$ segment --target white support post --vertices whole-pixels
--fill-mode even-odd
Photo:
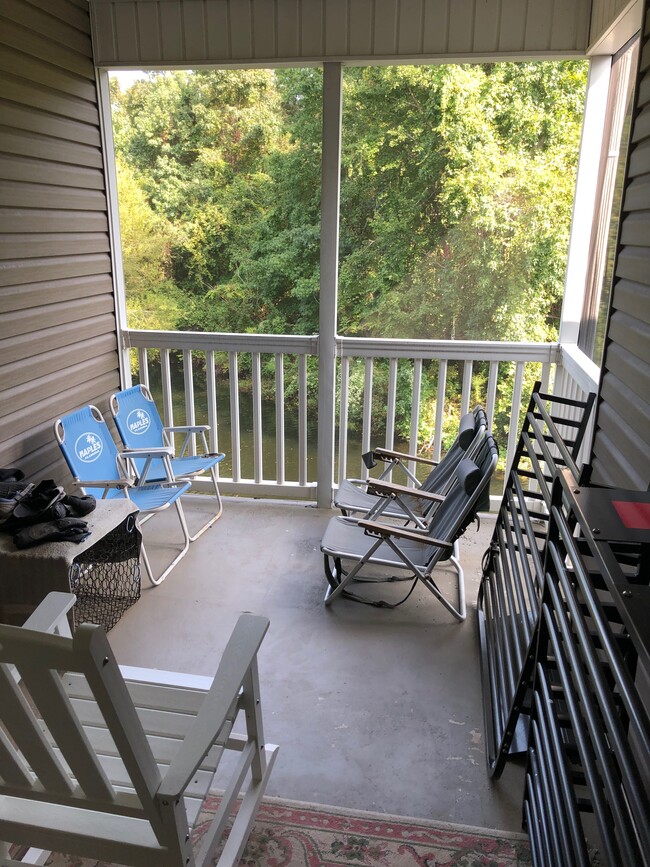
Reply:
[[[339,222],[341,139],[342,115],[342,71],[340,63],[328,62],[324,64],[323,81],[323,105],[320,272],[319,349],[317,495],[318,508],[331,508],[334,460],[336,375],[336,337],[337,313]]]
[[[564,294],[559,333],[559,343],[577,344],[585,294],[592,223],[593,218],[610,77],[611,56],[603,55],[591,57],[588,80],[571,227]]]
[[[114,144],[113,140],[109,78],[108,71],[98,69],[96,72],[103,157],[110,245],[110,252],[116,322],[120,379],[122,388],[129,388],[132,383],[130,348],[124,338],[127,327],[127,317],[118,203],[118,195]]]

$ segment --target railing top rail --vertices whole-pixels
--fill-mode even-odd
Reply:
[[[318,350],[318,335],[305,336],[235,333],[129,330],[123,332],[126,345],[136,348],[167,349],[176,350],[190,349],[198,351],[249,352],[300,354],[316,355]]]
[[[560,361],[562,349],[558,343],[540,343],[485,341],[435,340],[415,340],[380,338],[337,337],[337,353],[342,357],[365,357],[406,358],[490,361],[523,361],[553,363]],[[316,355],[318,351],[318,335],[281,335],[207,332],[153,331],[128,329],[123,332],[126,345],[136,348],[145,348],[206,351],[279,353]]]
[[[583,352],[574,344],[561,344],[561,361],[563,366],[571,377],[584,392],[597,392],[599,388],[600,376],[600,368]]]
[[[530,361],[546,363],[557,363],[560,359],[560,345],[556,343],[539,343],[488,341],[432,340],[409,340],[403,339],[338,337],[337,342],[340,356],[353,357],[407,357],[427,359],[469,360]]]

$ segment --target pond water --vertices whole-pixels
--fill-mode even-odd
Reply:
[[[232,478],[232,432],[229,381],[217,378],[216,392],[218,431],[218,449],[226,454],[224,460],[220,465],[220,475],[226,478]],[[243,479],[254,479],[253,400],[250,392],[240,391],[239,400],[240,447],[240,472]],[[270,399],[261,399],[263,479],[273,481],[277,478],[276,465],[276,434],[275,401]],[[285,480],[292,482],[299,481],[299,429],[297,408],[285,406]],[[317,480],[317,412],[308,413],[307,424],[307,476],[309,483]],[[348,435],[347,462],[347,477],[360,477],[362,468],[361,455],[362,451],[361,436],[352,431]],[[195,411],[197,424],[208,424],[207,396],[204,378],[195,375]],[[184,388],[172,377],[172,404],[175,424],[185,424],[185,411]],[[163,407],[161,381],[150,380],[150,389],[158,407]],[[491,494],[500,495],[503,489],[503,470],[497,470],[491,484]],[[396,441],[395,449],[408,452],[408,442]],[[421,479],[427,475],[427,466],[417,466],[417,475]],[[338,461],[335,465],[335,479],[338,479]],[[376,445],[384,444],[378,439],[372,441]],[[176,444],[180,447],[182,438]]]

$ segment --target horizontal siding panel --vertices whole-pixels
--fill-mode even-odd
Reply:
[[[116,376],[114,372],[104,374],[98,377],[85,379],[64,391],[58,393],[0,419],[0,441],[29,435],[33,446],[38,447],[47,444],[47,435],[53,439],[53,424],[56,419],[67,412],[94,401],[98,395],[116,388]],[[33,438],[34,430],[40,428],[42,435]]]
[[[85,340],[59,348],[55,351],[40,353],[7,365],[0,367],[0,382],[11,382],[14,387],[35,381],[41,376],[44,370],[52,374],[70,367],[92,361],[97,357],[112,355],[111,365],[114,369],[117,364],[114,336],[109,333],[91,342]],[[7,405],[4,400],[0,406],[0,413],[3,405],[8,412]]]
[[[40,86],[0,72],[0,91],[5,99],[78,121],[99,126],[99,117],[97,107],[91,103],[63,94],[46,86]]]
[[[617,442],[600,430],[595,440],[591,464],[593,469],[592,480],[594,484],[603,485],[611,487],[618,487],[630,490],[645,490],[645,481],[635,466],[621,454]]]
[[[41,282],[46,279],[59,279],[67,277],[75,277],[105,273],[109,273],[111,264],[109,254],[90,254],[68,256],[36,258],[29,260],[14,260],[0,263],[0,286],[14,286],[34,282]]]
[[[636,318],[620,311],[615,311],[610,318],[608,333],[608,338],[624,346],[643,361],[650,362],[650,327]]]
[[[46,447],[24,454],[10,455],[9,451],[0,446],[0,466],[18,466],[25,474],[27,481],[39,481],[43,479],[53,479],[58,485],[68,484],[69,494],[74,492],[69,483],[69,473],[57,444],[48,443]]]
[[[647,282],[650,266],[650,248],[641,246],[628,246],[621,249],[615,265],[615,273],[617,277],[641,283]]]
[[[650,362],[644,361],[631,353],[624,347],[613,342],[609,348],[607,373],[616,378],[619,382],[633,384],[637,395],[634,403],[645,406],[650,416],[648,404],[639,399],[638,395],[646,394],[650,401]],[[645,420],[650,424],[650,417]]]
[[[650,140],[644,140],[635,145],[631,151],[629,161],[629,177],[635,177],[641,175],[650,174]]]
[[[12,410],[6,415],[11,416],[27,408],[45,401],[50,397],[70,388],[76,388],[89,380],[112,374],[116,369],[117,357],[114,350],[107,353],[94,353],[82,359],[67,359],[77,362],[62,369],[45,368],[48,373],[30,381],[26,381],[0,393],[2,397],[0,404],[0,425],[8,409]]]
[[[69,210],[97,211],[105,211],[107,207],[104,194],[99,191],[70,188],[7,181],[0,186],[0,206],[15,207],[49,208]]]
[[[80,31],[62,18],[31,4],[27,5],[23,0],[3,0],[1,12],[4,17],[11,21],[60,44],[80,54],[88,57],[92,56],[90,38],[88,34]]]
[[[66,94],[91,103],[95,103],[95,82],[81,77],[72,75],[38,59],[10,48],[5,45],[0,45],[0,71],[5,72],[32,82],[41,83],[46,82],[49,88],[62,94]]]
[[[647,105],[650,101],[650,75],[644,75],[638,85],[637,92],[637,101],[640,106]]]
[[[86,56],[64,46],[51,39],[34,33],[28,29],[12,23],[5,19],[1,21],[0,32],[0,43],[10,46],[27,54],[48,62],[55,66],[91,80],[95,78],[94,66],[91,57],[90,45]]]
[[[200,62],[217,63],[343,59],[426,59],[446,56],[490,58],[498,52],[583,55],[587,47],[590,0],[426,0],[233,0],[216,0],[208,3],[190,0],[90,0],[94,23],[95,57],[99,65],[143,66],[167,62],[182,65]]]
[[[61,256],[78,254],[83,255],[110,251],[109,238],[106,233],[54,233],[38,235],[11,235],[4,238],[0,236],[0,260],[17,259],[27,259],[33,256],[33,252],[36,248],[42,256]]]
[[[608,373],[604,376],[602,385],[601,400],[610,405],[615,412],[625,418],[628,425],[638,432],[650,430],[650,406],[647,401],[640,400],[638,394],[624,381],[613,374]]]
[[[108,231],[108,222],[106,213],[99,211],[46,210],[23,208],[6,208],[0,207],[0,233],[47,233],[56,231],[71,232],[87,232]]]
[[[622,417],[609,404],[603,403],[599,412],[599,432],[597,453],[603,461],[611,461],[612,466],[610,471],[616,485],[643,490],[647,484],[646,479],[650,478],[650,452],[647,441],[628,425]]]
[[[84,298],[88,298],[102,294],[111,295],[112,291],[112,283],[110,275],[102,274],[62,280],[50,280],[25,286],[4,287],[0,292],[0,314]]]
[[[625,206],[623,210],[627,212],[646,210],[650,201],[650,176],[646,176],[633,179],[628,185],[625,192]]]
[[[29,0],[31,6],[39,8],[60,19],[65,21],[69,26],[74,27],[84,33],[90,34],[90,23],[87,6],[85,9],[84,4],[75,5],[67,0]]]
[[[112,296],[102,296],[87,298],[56,304],[48,305],[41,308],[32,308],[5,315],[0,323],[0,338],[9,339],[21,335],[27,335],[33,332],[75,323],[82,329],[82,320],[105,314],[114,314],[114,305]]]
[[[617,282],[615,289],[616,297],[616,308],[622,312],[635,316],[646,323],[650,324],[650,291],[647,286],[640,284],[621,280]]]
[[[0,180],[21,181],[30,183],[43,184],[103,191],[104,184],[103,172],[98,169],[94,169],[24,157],[0,155]]]
[[[0,153],[13,154],[50,161],[68,163],[72,165],[89,168],[102,169],[102,157],[99,149],[91,146],[77,144],[32,133],[0,128]]]
[[[55,322],[51,328],[41,318],[40,322],[41,330],[28,330],[19,334],[13,333],[5,339],[2,348],[2,357],[6,364],[22,359],[30,358],[32,355],[64,347],[79,340],[82,331],[85,340],[92,342],[94,338],[113,333],[115,329],[115,318],[111,307],[109,313],[102,313],[84,318],[68,314],[67,320],[63,321],[65,317],[61,315],[56,318],[62,321]],[[88,313],[87,309],[81,312]]]
[[[99,129],[95,126],[60,117],[25,106],[18,106],[0,99],[0,112],[4,127],[13,127],[19,130],[36,133],[74,143],[83,144],[99,148],[101,144]]]
[[[626,245],[630,245],[640,247],[650,242],[650,210],[646,211],[633,212],[627,215],[622,222],[620,242]]]
[[[650,104],[646,103],[637,116],[634,126],[634,134],[631,140],[635,143],[650,137]]]
[[[73,480],[53,434],[53,423],[58,417],[92,402],[101,407],[107,407],[110,395],[120,387],[106,376],[100,381],[94,380],[60,395],[61,405],[60,410],[43,422],[32,427],[26,435],[23,431],[1,444],[2,466],[19,466],[29,477],[44,478],[53,478],[59,484],[65,485],[69,491],[73,492]],[[45,473],[43,469],[49,467],[56,467],[58,471]],[[103,389],[97,392],[98,387]]]

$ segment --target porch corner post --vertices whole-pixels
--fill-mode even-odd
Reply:
[[[108,72],[103,69],[96,69],[96,78],[100,109],[100,128],[106,188],[106,198],[108,215],[110,252],[115,309],[121,388],[129,388],[132,383],[130,349],[125,337],[127,327],[126,294],[125,290],[119,215],[116,165],[112,126],[109,78]]]
[[[336,374],[336,348],[339,224],[340,179],[342,109],[342,70],[340,62],[325,62],[323,73],[323,115],[320,248],[320,283],[318,361],[318,408],[317,507],[331,509],[334,472]]]
[[[611,67],[611,57],[606,55],[592,57],[590,61],[574,199],[564,292],[558,339],[559,344],[577,344],[579,333],[586,287],[592,220],[597,189],[601,149],[604,129]]]

